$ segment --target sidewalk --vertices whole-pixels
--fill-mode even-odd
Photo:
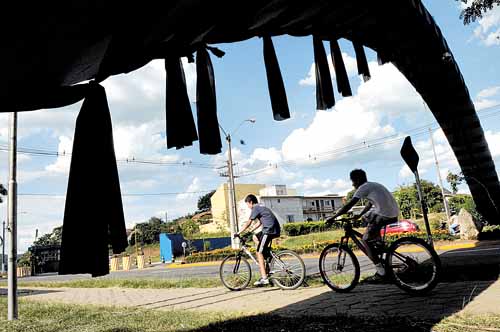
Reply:
[[[424,319],[439,319],[458,312],[473,314],[500,314],[500,280],[489,281],[442,283],[428,296],[420,297],[412,297],[392,285],[373,285],[361,284],[350,293],[342,294],[333,292],[326,287],[303,288],[293,291],[284,291],[274,288],[249,289],[241,292],[231,292],[223,288],[199,289],[134,289],[104,288],[90,289],[68,288],[53,289],[35,288],[21,291],[22,298],[35,301],[75,304],[87,304],[113,306],[122,306],[162,310],[198,310],[234,312],[249,314],[267,313],[271,312],[286,316],[306,315],[311,316],[327,316],[341,313],[353,315],[370,316],[390,315],[418,317]]]

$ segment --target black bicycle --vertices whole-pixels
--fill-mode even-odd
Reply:
[[[274,252],[270,249],[269,253],[266,258],[266,269],[271,283],[283,289],[289,290],[298,288],[303,283],[306,273],[306,269],[303,261],[297,253],[289,250]],[[249,263],[245,256],[249,257],[258,267],[258,261],[250,251],[250,247],[245,243],[250,239],[242,236],[240,239],[241,249],[233,255],[227,256],[222,262],[219,270],[220,278],[224,286],[233,291],[241,290],[247,287],[252,279],[252,271]]]
[[[437,285],[441,272],[441,264],[440,259],[433,247],[423,240],[415,237],[405,237],[397,240],[388,247],[385,242],[385,227],[382,242],[375,245],[375,251],[383,265],[387,275],[398,287],[411,294],[423,294],[431,290]],[[352,222],[354,218],[338,220],[345,231],[345,235],[341,239],[340,243],[326,246],[320,255],[319,264],[320,273],[325,283],[333,290],[339,292],[349,292],[358,284],[360,277],[360,267],[358,259],[349,247],[349,238],[353,241],[356,246],[368,256],[367,249],[362,241],[362,234],[353,229]]]

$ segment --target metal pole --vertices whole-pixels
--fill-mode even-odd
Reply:
[[[5,258],[5,221],[3,221],[2,226],[2,256],[0,257],[1,259],[1,264],[0,269],[1,267],[1,273],[5,273],[6,269]]]
[[[2,242],[2,255],[0,258],[1,263],[0,267],[1,271],[2,274],[6,272],[6,267],[4,261],[5,261],[4,256],[5,258],[5,221],[3,221],[2,226],[2,234],[1,238]]]
[[[427,205],[424,197],[422,192],[420,179],[419,176],[418,171],[415,171],[416,184],[420,202],[422,210],[424,221],[428,237],[427,241],[432,247],[433,245],[432,235],[428,219],[427,212]]]
[[[17,162],[17,112],[12,112],[10,115],[9,140],[9,166],[10,172],[9,179],[8,212],[9,249],[8,266],[8,320],[14,320],[18,319],[17,281],[17,184],[16,180]]]
[[[229,205],[230,215],[229,213],[230,221],[231,238],[232,244],[232,248],[235,249],[239,248],[239,240],[234,238],[234,234],[238,232],[237,212],[236,205],[236,198],[234,181],[233,166],[231,146],[231,136],[226,134],[226,139],[228,143],[228,165],[229,187]]]
[[[443,203],[444,205],[448,223],[449,226],[450,224],[450,213],[448,203],[445,196],[444,189],[440,172],[439,162],[438,161],[436,152],[431,128],[429,128],[429,132],[433,150],[435,161],[438,177],[438,179],[443,199]]]

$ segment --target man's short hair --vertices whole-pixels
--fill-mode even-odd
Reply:
[[[361,169],[355,169],[350,172],[350,179],[355,182],[358,183],[362,183],[367,182],[367,177],[365,171]]]
[[[246,196],[245,201],[246,203],[251,202],[254,204],[257,204],[258,202],[256,195],[250,194]]]

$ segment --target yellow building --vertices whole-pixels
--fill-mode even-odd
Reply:
[[[217,231],[215,228],[219,230],[229,230],[229,188],[227,182],[218,187],[216,191],[211,198],[211,207],[213,219],[213,224],[210,230],[212,231]],[[236,202],[238,202],[243,199],[249,194],[254,194],[258,196],[261,189],[265,188],[265,185],[261,184],[235,184]],[[208,232],[208,227],[206,227]]]

